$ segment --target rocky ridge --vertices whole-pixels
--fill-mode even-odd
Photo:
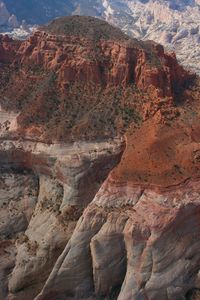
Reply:
[[[165,53],[163,47],[152,42],[141,43],[130,38],[117,29],[100,20],[87,17],[75,17],[64,18],[54,21],[41,31],[35,33],[25,41],[17,44],[17,49],[13,47],[15,58],[8,68],[6,64],[9,59],[10,51],[8,46],[18,43],[6,37],[1,37],[2,52],[5,56],[2,60],[4,67],[0,77],[1,83],[1,96],[0,103],[3,109],[12,110],[18,113],[18,134],[38,135],[39,139],[72,139],[77,138],[89,139],[118,136],[129,126],[132,117],[138,125],[147,116],[153,115],[159,107],[161,100],[163,108],[171,105],[173,101],[177,101],[181,96],[182,88],[191,82],[194,75],[184,70],[178,63],[173,53]],[[74,31],[71,30],[72,19],[74,23]],[[105,108],[105,98],[109,99]],[[34,79],[35,84],[31,85]]]
[[[0,299],[18,300],[99,299],[177,299],[186,299],[195,289],[199,289],[199,183],[199,110],[200,88],[199,79],[178,65],[174,54],[165,53],[162,46],[151,42],[144,43],[133,40],[110,26],[95,19],[83,17],[75,17],[56,20],[26,40],[18,42],[6,37],[0,38],[1,86],[1,100],[0,120],[1,125],[0,164],[1,169],[0,192],[1,210],[0,241],[2,262],[0,271],[1,283]],[[73,23],[73,35],[68,33]],[[57,134],[61,121],[64,125]]]
[[[120,28],[126,33],[135,38],[146,40],[153,40],[164,45],[169,50],[175,51],[179,60],[185,67],[195,71],[199,74],[200,70],[199,63],[200,52],[199,41],[199,27],[200,5],[199,0],[186,1],[154,0],[140,1],[142,0],[122,0],[118,1],[108,0],[94,0],[90,1],[86,0],[73,1],[67,0],[56,0],[52,2],[48,0],[32,1],[27,2],[23,0],[13,2],[13,0],[5,0],[4,3],[8,10],[10,15],[15,14],[21,23],[24,19],[29,24],[43,24],[50,21],[54,18],[66,15],[77,15],[94,16],[103,19]],[[12,32],[13,36],[23,36],[25,33],[18,31]],[[22,26],[26,31],[26,26]],[[2,20],[5,20],[3,15]]]

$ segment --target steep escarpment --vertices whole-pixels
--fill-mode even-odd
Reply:
[[[1,243],[4,247],[8,257],[1,276],[8,275],[14,266],[9,282],[9,291],[14,294],[14,299],[32,299],[40,291],[56,260],[64,248],[72,233],[78,219],[81,215],[84,208],[94,197],[102,182],[106,177],[109,172],[119,160],[123,147],[122,141],[98,143],[78,143],[74,145],[60,145],[62,144],[49,145],[41,144],[36,142],[7,140],[2,143],[0,154],[1,168],[6,175],[6,179],[2,183],[1,204],[2,202],[1,215],[2,223],[0,228],[3,233],[6,230],[5,236],[2,235]],[[6,296],[8,283],[6,278],[4,283],[2,283],[3,294],[2,299]],[[31,184],[31,176],[36,177],[35,181],[35,185]],[[10,188],[12,192],[10,196],[5,192]],[[11,242],[13,247],[12,251],[9,249]],[[5,261],[3,255],[1,260]],[[11,178],[9,182],[9,175]]]
[[[76,15],[95,16],[104,20],[120,28],[124,32],[132,37],[143,40],[153,40],[176,52],[179,61],[186,67],[200,74],[200,69],[199,60],[200,56],[199,45],[199,29],[200,23],[199,19],[200,9],[200,5],[199,0],[180,1],[156,0],[152,1],[148,0],[94,0],[90,1],[86,0],[79,0],[75,1],[69,0],[29,0],[29,2],[22,0],[15,1],[11,0],[4,0],[0,8],[0,25],[11,25],[8,27],[19,26],[16,17],[22,25],[20,29],[12,31],[9,34],[13,36],[18,36],[23,38],[31,32],[26,32],[28,28],[26,24],[43,24],[57,17],[67,15]],[[10,31],[11,27],[6,29]],[[24,27],[23,21],[26,22]]]
[[[119,164],[110,174],[91,203],[87,207],[78,223],[70,240],[55,266],[41,293],[36,300],[56,299],[56,293],[63,299],[92,297],[92,299],[104,298],[113,299],[191,299],[194,292],[200,288],[199,278],[200,260],[198,249],[200,232],[199,213],[200,206],[199,197],[199,111],[199,94],[198,87],[184,96],[189,97],[190,103],[182,104],[178,109],[179,115],[175,117],[160,111],[151,118],[144,122],[140,128],[130,128],[126,134],[126,148]],[[69,283],[64,287],[63,282]]]
[[[1,89],[1,102],[2,108],[18,112],[19,134],[37,135],[41,139],[46,140],[93,139],[114,137],[124,132],[134,118],[136,124],[142,121],[145,114],[152,114],[150,103],[158,102],[163,97],[168,104],[175,101],[175,97],[181,97],[182,90],[192,77],[189,73],[179,66],[174,55],[164,53],[163,47],[150,42],[142,43],[132,40],[118,30],[104,22],[88,17],[75,17],[69,17],[54,21],[47,26],[42,28],[42,32],[37,32],[26,41],[22,42],[15,53],[15,58],[10,65],[9,70],[5,70],[1,75],[3,82]],[[157,103],[154,108],[156,111]]]
[[[2,281],[0,297],[14,300],[99,299],[181,299],[199,288],[199,215],[199,132],[200,90],[199,79],[186,71],[177,63],[175,55],[165,53],[163,47],[152,42],[143,43],[130,39],[106,23],[92,18],[75,16],[54,21],[23,42],[7,41],[9,47],[1,40],[4,55],[0,59],[3,67],[0,72],[1,85],[0,136],[0,165],[2,172],[2,190],[0,190],[1,216],[6,219],[0,226],[3,265],[0,271]],[[13,193],[6,194],[10,186]],[[14,54],[10,55],[10,46]]]
[[[103,298],[126,299],[174,299],[185,298],[188,291],[199,288],[199,195],[198,182],[193,182],[178,190],[160,193],[156,193],[150,189],[143,189],[126,186],[104,186],[86,210],[78,223],[70,241],[54,267],[53,271],[41,293],[36,299],[56,299],[56,294],[60,295],[61,299],[80,298],[86,299],[95,294],[94,299]],[[63,282],[67,282],[64,288]]]

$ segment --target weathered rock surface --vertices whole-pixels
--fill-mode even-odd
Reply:
[[[10,63],[12,62],[15,57],[17,49],[19,48],[20,42],[18,41],[16,41],[11,38],[10,38],[6,35],[0,35],[0,52],[1,64]]]
[[[80,17],[76,16],[63,18],[54,21],[34,34],[24,42],[18,42],[18,47],[13,47],[11,52],[12,39],[6,45],[2,37],[2,56],[1,61],[4,65],[3,71],[0,75],[1,85],[1,95],[0,103],[3,109],[16,111],[18,115],[19,134],[45,141],[84,139],[97,139],[115,137],[122,134],[129,126],[133,118],[136,124],[141,122],[147,116],[154,114],[158,108],[161,99],[165,98],[165,104],[169,106],[182,96],[182,92],[187,84],[191,81],[193,75],[183,69],[177,62],[175,55],[171,53],[165,53],[163,47],[152,42],[145,43],[130,39],[119,30],[104,22],[90,17]],[[11,60],[9,65],[5,65],[7,60]],[[13,52],[12,60],[10,57]]]
[[[200,88],[199,80],[179,66],[174,54],[166,54],[161,46],[151,42],[144,43],[129,39],[116,29],[104,23],[98,31],[100,21],[89,18],[74,17],[57,20],[23,42],[15,42],[7,37],[1,37],[0,61],[2,65],[0,72],[1,105],[0,114],[0,221],[0,280],[0,299],[17,300],[114,299],[122,300],[157,299],[183,300],[194,289],[200,289],[199,282],[200,259],[199,254],[199,188],[200,158],[199,136]]]
[[[177,62],[175,55],[172,53],[165,53],[162,46],[152,42],[140,43],[131,39],[127,36],[122,34],[120,30],[110,26],[102,21],[87,17],[79,17],[77,16],[64,18],[54,21],[47,26],[42,28],[44,32],[37,32],[21,45],[17,52],[21,64],[38,64],[46,70],[54,70],[58,75],[58,79],[64,87],[70,82],[79,81],[92,82],[96,84],[115,85],[126,86],[131,83],[135,83],[137,87],[142,90],[146,90],[152,86],[155,90],[158,89],[163,97],[174,95],[174,84],[178,90],[189,79],[190,74],[183,69]],[[102,26],[98,33],[92,32],[86,33],[90,26],[96,27],[96,30]],[[73,29],[70,26],[71,21],[75,23]],[[80,30],[80,26],[85,26],[85,30]],[[67,23],[66,27],[61,28]],[[114,31],[113,35],[110,33]]]
[[[83,0],[76,1],[68,0],[54,0],[53,2],[49,0],[30,0],[26,2],[19,0],[13,4],[13,0],[4,0],[10,15],[15,14],[20,22],[25,19],[28,24],[44,24],[56,17],[68,15],[76,15],[95,16],[103,19],[120,28],[126,33],[135,38],[146,40],[154,40],[155,42],[163,44],[166,48],[176,52],[179,60],[184,66],[200,74],[200,67],[199,63],[200,53],[200,49],[199,45],[200,39],[200,5],[199,0],[172,0],[147,0],[143,1],[139,0],[91,0],[93,1]],[[18,29],[10,32],[12,36],[22,38],[27,34],[27,30],[22,30]],[[0,20],[4,20],[3,11],[4,10],[0,9]]]
[[[8,276],[15,264],[15,256],[16,252],[15,243],[16,238],[20,237],[21,233],[25,231],[30,221],[32,215],[34,211],[37,200],[38,186],[38,182],[37,178],[34,174],[23,172],[25,173],[18,174],[8,169],[7,170],[3,169],[1,163],[0,190],[0,262],[1,260],[0,269],[0,278],[1,282],[0,289],[0,300],[6,299],[7,292]]]
[[[36,298],[37,300],[66,299],[97,299],[101,298],[106,299],[149,299],[184,299],[188,290],[199,287],[199,275],[200,259],[198,250],[199,246],[199,181],[189,183],[182,188],[160,193],[147,189],[143,189],[106,183],[86,210],[78,223],[70,241],[57,262],[41,294]]]
[[[179,122],[183,115],[171,124],[162,124],[156,115],[144,123],[141,128],[127,133],[127,146],[124,152],[120,163],[110,174],[93,200],[84,212],[77,225],[71,239],[55,265],[51,274],[37,300],[66,299],[100,299],[132,299],[136,300],[143,299],[186,299],[186,294],[191,290],[200,288],[199,274],[200,266],[199,244],[200,226],[199,217],[200,211],[199,168],[198,155],[200,151],[197,134],[196,119],[187,119],[188,112],[184,111],[185,121],[184,125]],[[191,127],[187,127],[188,122]]]
[[[92,200],[100,186],[101,182],[105,179],[108,173],[119,160],[123,148],[123,144],[120,140],[115,142],[95,143],[83,143],[72,145],[46,145],[35,142],[23,141],[4,141],[1,146],[0,154],[1,168],[8,170],[15,170],[19,179],[14,181],[15,188],[8,181],[6,186],[12,189],[12,193],[9,199],[7,194],[1,197],[2,202],[7,201],[11,198],[11,209],[15,210],[13,219],[4,214],[10,213],[6,205],[1,211],[1,218],[6,218],[6,224],[2,225],[2,234],[7,230],[5,234],[14,235],[15,231],[21,233],[16,241],[17,255],[14,269],[11,277],[9,281],[9,288],[10,292],[15,294],[14,299],[33,299],[34,295],[41,289],[57,258],[70,238],[77,221],[86,205]],[[38,186],[35,189],[34,193],[39,193],[38,198],[36,194],[32,199],[32,192],[26,191],[23,181],[23,176],[19,174],[24,170],[34,172],[39,178]],[[19,202],[18,193],[21,191],[19,186],[27,193],[26,200],[22,199],[23,203]],[[24,217],[24,207],[28,210]],[[30,190],[31,188],[31,183],[27,182]]]
[[[175,51],[179,60],[185,67],[195,71],[200,75],[200,67],[199,63],[200,51],[199,43],[200,9],[200,4],[198,0],[187,1],[151,0],[144,1],[136,0],[117,1],[107,0],[98,5],[102,7],[101,17],[123,30],[123,31],[136,38],[144,40],[152,40],[165,46],[165,48]],[[99,7],[94,14],[98,16]]]

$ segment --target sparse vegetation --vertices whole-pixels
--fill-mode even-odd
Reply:
[[[94,40],[98,40],[102,39],[106,40],[110,39],[120,41],[126,41],[131,39],[126,35],[119,29],[111,25],[106,22],[96,18],[81,16],[67,16],[69,17],[64,17],[56,19],[51,22],[46,26],[41,27],[40,29],[48,32],[52,34],[60,35],[77,36],[83,37]]]
[[[4,109],[19,112],[18,120],[22,135],[26,129],[32,130],[42,136],[47,143],[53,140],[62,141],[102,139],[122,135],[131,124],[140,125],[143,119],[151,116],[160,109],[165,118],[170,120],[176,116],[168,106],[169,97],[154,102],[152,95],[144,92],[148,87],[141,90],[137,87],[135,70],[139,53],[144,53],[144,63],[154,70],[164,66],[157,52],[162,54],[163,48],[150,41],[140,42],[129,38],[118,29],[101,20],[89,17],[72,16],[57,19],[42,28],[46,32],[57,35],[54,37],[47,37],[48,50],[38,50],[37,46],[33,45],[33,52],[25,60],[17,61],[9,67],[5,66],[0,75],[0,90],[1,94],[0,103]],[[118,41],[112,45],[99,43],[101,39]],[[42,61],[39,65],[34,58],[37,52]],[[62,36],[73,36],[69,41]],[[123,63],[118,57],[125,57]],[[164,78],[161,84],[166,83]],[[150,79],[150,85],[154,86]],[[122,41],[125,47],[121,46]]]

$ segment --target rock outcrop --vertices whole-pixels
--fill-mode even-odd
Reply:
[[[199,59],[200,55],[199,46],[199,29],[200,23],[199,19],[200,9],[200,4],[198,0],[187,1],[176,1],[148,0],[144,1],[136,0],[115,1],[107,0],[98,5],[102,7],[101,17],[120,28],[126,33],[132,37],[144,40],[152,40],[163,45],[167,48],[176,52],[179,61],[186,67],[200,74],[200,70]],[[94,12],[97,17],[98,15],[99,8]]]
[[[5,37],[1,37],[0,61],[2,65],[0,72],[1,105],[0,114],[0,220],[0,280],[0,299],[18,300],[111,299],[126,300],[153,299],[174,300],[183,299],[196,289],[200,289],[199,275],[200,265],[199,251],[199,187],[200,159],[199,134],[200,88],[199,79],[178,65],[175,55],[165,53],[163,47],[151,42],[144,43],[132,40],[114,28],[99,20],[82,17],[58,19],[22,43]]]
[[[37,32],[23,43],[18,51],[19,59],[21,64],[38,64],[46,70],[56,71],[58,75],[58,79],[64,86],[70,82],[79,81],[92,82],[96,84],[128,86],[126,85],[133,83],[142,90],[147,90],[151,86],[155,89],[159,89],[163,97],[168,96],[174,96],[173,84],[178,90],[189,79],[190,75],[178,63],[174,54],[165,53],[162,46],[152,42],[141,43],[132,40],[117,29],[108,25],[102,21],[88,17],[67,17],[68,22],[74,22],[73,26],[71,25],[64,27],[66,18],[60,18],[59,21],[54,21],[47,26],[40,29],[44,32]],[[89,31],[90,26],[95,27],[96,31]]]
[[[56,299],[56,294],[60,295],[60,299],[89,299],[97,299],[101,297],[105,299],[138,299],[186,299],[192,290],[200,288],[199,276],[200,258],[198,250],[200,229],[199,216],[200,203],[199,194],[199,133],[199,119],[198,115],[191,117],[191,111],[185,107],[176,120],[169,120],[163,123],[158,114],[148,120],[138,129],[130,129],[126,135],[126,148],[119,164],[110,174],[93,200],[84,212],[76,227],[71,239],[57,262],[51,274],[37,300]],[[67,286],[64,287],[63,282],[68,282]]]
[[[38,138],[45,139],[72,139],[76,137],[83,139],[90,139],[102,138],[120,135],[130,125],[131,117],[135,117],[135,122],[140,122],[145,116],[154,114],[161,99],[165,98],[165,103],[170,105],[182,96],[182,92],[193,76],[179,65],[174,54],[165,53],[163,47],[151,42],[141,43],[126,36],[119,30],[102,21],[88,17],[75,17],[64,18],[54,21],[47,26],[41,28],[42,32],[37,32],[25,41],[18,44],[17,51],[14,47],[15,58],[10,65],[10,69],[1,74],[2,85],[1,90],[2,97],[0,101],[3,108],[19,112],[18,120],[19,130],[23,136],[34,131],[34,135],[38,133]],[[7,51],[2,40],[2,48],[5,53],[2,57],[2,63]],[[109,99],[105,108],[105,98]],[[154,109],[148,106],[153,103]],[[73,115],[69,111],[73,109]]]
[[[8,24],[8,21],[10,17],[10,15],[6,7],[4,2],[1,2],[0,5],[0,24],[1,26],[4,25]]]
[[[19,0],[13,4],[13,0],[4,0],[10,15],[15,14],[20,23],[26,20],[27,24],[44,24],[57,17],[69,15],[76,15],[95,16],[104,20],[122,29],[126,33],[132,37],[145,40],[152,40],[163,45],[167,48],[177,53],[178,60],[186,67],[200,74],[200,66],[199,62],[200,56],[199,46],[200,38],[200,33],[199,29],[200,25],[199,17],[200,11],[200,5],[199,0],[184,1],[176,0],[172,1],[166,0],[147,0],[143,1],[139,0],[120,0],[116,1],[110,0],[91,0],[93,1],[83,0],[76,1],[70,0],[38,0],[30,0],[26,2]],[[29,32],[29,28],[22,26],[21,30],[13,30],[9,32],[10,35],[24,39]],[[9,23],[14,24],[12,16]],[[0,9],[0,17],[2,14],[2,9]]]
[[[86,205],[92,200],[99,188],[102,182],[113,167],[119,160],[123,147],[122,141],[103,143],[78,143],[75,145],[48,145],[30,142],[4,141],[1,147],[0,155],[1,167],[5,174],[9,173],[7,181],[2,178],[3,193],[1,197],[2,206],[1,213],[2,225],[1,223],[2,239],[8,241],[4,246],[6,253],[10,253],[7,247],[16,240],[17,255],[13,272],[9,282],[9,290],[16,295],[13,299],[33,299],[34,295],[41,289],[57,258],[70,238],[77,221]],[[32,172],[36,173],[35,186],[30,181]],[[11,188],[12,192],[8,198],[4,187]],[[22,175],[25,171],[29,175]],[[6,285],[2,287],[6,291]],[[16,173],[15,178],[12,172]],[[22,191],[26,194],[23,196]],[[9,175],[11,178],[9,183]],[[10,255],[14,255],[12,251]]]
[[[10,14],[4,2],[1,1],[0,4],[0,26],[7,26],[12,28],[16,28],[19,27],[19,23],[16,16],[14,14]]]
[[[5,64],[12,63],[15,57],[16,53],[17,49],[18,50],[20,43],[20,41],[16,41],[6,35],[0,35],[0,62],[3,68],[3,64]]]
[[[55,295],[59,295],[61,299],[97,299],[101,297],[105,299],[135,299],[184,299],[190,289],[199,288],[199,268],[200,259],[198,250],[199,246],[199,181],[189,183],[183,187],[173,190],[160,193],[148,189],[144,189],[106,182],[93,201],[86,210],[78,223],[70,241],[57,262],[43,290],[36,300],[57,299]]]

